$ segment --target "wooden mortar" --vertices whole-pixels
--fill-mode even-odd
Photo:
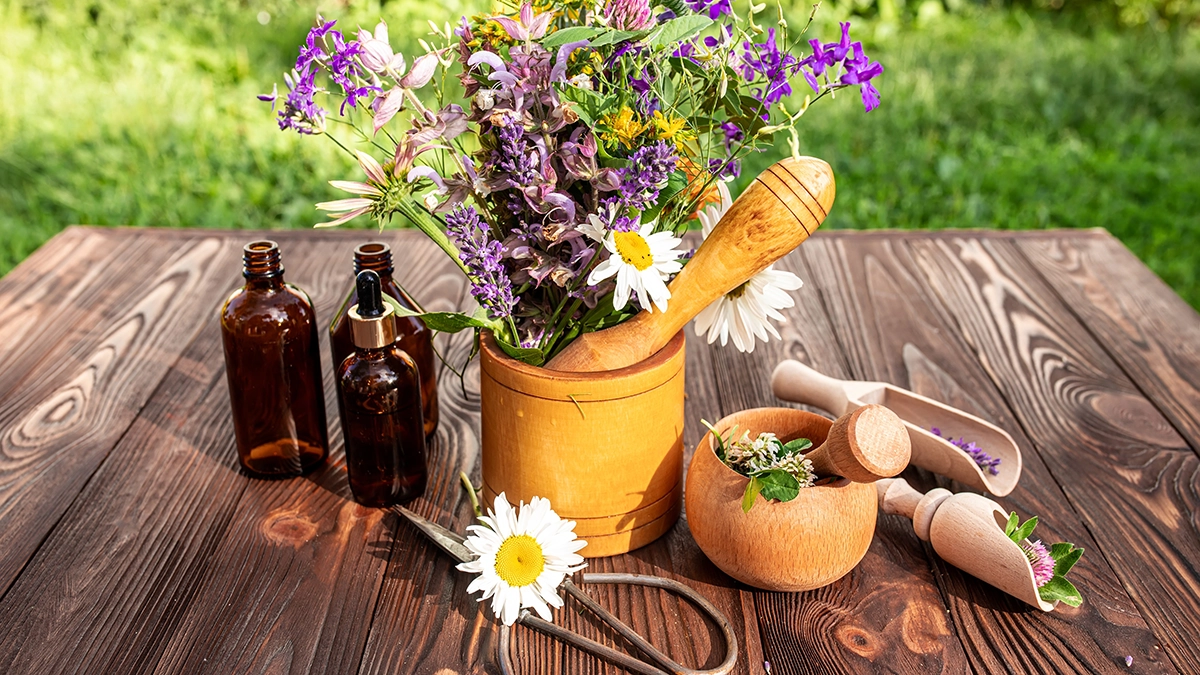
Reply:
[[[510,358],[499,349],[490,334],[481,335],[481,372],[482,468],[485,498],[488,504],[502,491],[513,505],[537,496],[549,499],[559,516],[576,522],[576,534],[589,543],[580,553],[590,558],[620,554],[648,544],[670,529],[681,511],[684,413],[684,336],[681,330],[662,350],[639,363],[620,370],[591,373],[567,373],[531,366]]]
[[[776,591],[802,591],[822,587],[844,576],[862,560],[872,540],[877,514],[875,489],[871,483],[853,482],[846,478],[802,489],[792,502],[768,501],[760,495],[749,512],[742,512],[742,500],[748,479],[725,465],[715,455],[715,439],[711,431],[702,438],[696,449],[687,476],[686,504],[688,525],[698,545],[714,564],[735,579],[759,588]],[[737,425],[739,437],[744,430],[754,439],[760,432],[773,432],[783,441],[806,437],[820,447],[808,457],[844,454],[826,446],[834,423],[821,416],[796,409],[762,408],[739,412],[724,418],[714,426],[723,435]],[[904,438],[902,425],[896,420],[898,432],[885,432],[883,436]],[[907,460],[907,443],[901,460],[900,469]]]

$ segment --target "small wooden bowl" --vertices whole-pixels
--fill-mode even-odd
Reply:
[[[711,431],[702,438],[693,456],[686,481],[685,502],[688,524],[695,540],[707,556],[725,573],[751,586],[774,591],[805,591],[825,586],[844,576],[862,560],[873,538],[877,512],[876,491],[872,483],[856,483],[843,479],[801,490],[797,498],[789,502],[769,501],[760,496],[748,514],[740,507],[748,479],[723,464],[714,453],[715,440]],[[833,422],[818,415],[799,410],[780,408],[762,408],[743,411],[724,418],[714,426],[723,435],[736,425],[739,437],[744,430],[753,438],[762,432],[773,432],[784,442],[797,438],[809,438],[815,447],[823,444]]]

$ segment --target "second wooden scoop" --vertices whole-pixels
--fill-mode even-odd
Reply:
[[[939,402],[883,382],[845,381],[826,376],[797,361],[789,360],[779,364],[773,373],[771,383],[774,394],[780,399],[822,408],[837,416],[869,404],[881,404],[893,410],[904,422],[910,436],[912,450],[911,463],[978,489],[1000,496],[1008,495],[1016,486],[1022,470],[1021,451],[1007,432],[981,419]],[[982,469],[970,455],[946,439],[959,437],[975,442],[992,457],[1001,459],[996,476]],[[931,428],[938,428],[946,438],[931,433]]]
[[[560,371],[589,372],[618,369],[635,364],[656,353],[697,314],[714,301],[742,284],[799,246],[822,223],[834,201],[835,185],[831,168],[823,160],[805,157],[798,160],[788,158],[775,164],[760,174],[733,204],[695,254],[669,286],[671,294],[666,312],[642,311],[631,319],[608,329],[582,335],[547,364],[547,368]]]

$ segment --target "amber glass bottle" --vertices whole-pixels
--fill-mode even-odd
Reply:
[[[237,446],[241,464],[249,473],[265,476],[299,475],[319,465],[327,456],[328,440],[319,355],[318,331],[314,309],[306,293],[284,281],[278,245],[272,241],[255,241],[244,247],[244,287],[234,292],[222,307],[221,322],[226,366]]]
[[[366,506],[383,507],[410,501],[423,493],[427,480],[425,439],[420,381],[415,364],[398,343],[393,309],[383,303],[380,278],[374,271],[366,270],[358,273],[356,287],[359,302],[350,309],[349,316],[354,350],[337,369],[338,399],[345,441],[345,454],[350,488],[356,501]]]
[[[415,362],[420,376],[423,405],[424,433],[429,436],[433,435],[438,423],[438,404],[436,370],[436,356],[433,349],[432,332],[418,319],[410,317],[396,317],[397,339],[400,346]],[[355,275],[367,270],[377,272],[384,292],[397,300],[403,307],[419,312],[424,311],[393,279],[393,258],[389,245],[382,243],[368,243],[355,248]],[[349,315],[349,310],[360,301],[355,285],[330,325],[330,341],[335,373],[346,357],[354,351]]]

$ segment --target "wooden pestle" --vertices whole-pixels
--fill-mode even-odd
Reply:
[[[869,483],[897,475],[908,465],[911,451],[909,436],[904,424],[894,412],[881,405],[866,405],[845,414],[834,422],[823,444],[804,457],[811,461],[817,476],[840,476],[858,483]]]
[[[880,509],[886,514],[901,515],[912,520],[917,537],[931,543],[936,553],[948,563],[1024,602],[1045,611],[1052,611],[1057,603],[1049,603],[1040,598],[1029,561],[1018,544],[1012,541],[1003,531],[1008,515],[996,502],[974,493],[953,493],[940,487],[923,494],[916,491],[902,478],[888,478],[875,483]]]
[[[797,160],[789,158],[774,164],[757,177],[733,205],[669,286],[671,293],[667,312],[643,311],[626,321],[613,327],[580,336],[545,366],[549,369],[576,372],[590,372],[619,369],[639,362],[658,352],[696,315],[715,300],[736,288],[796,248],[822,223],[834,201],[835,185],[831,168],[823,160],[806,157]]]

